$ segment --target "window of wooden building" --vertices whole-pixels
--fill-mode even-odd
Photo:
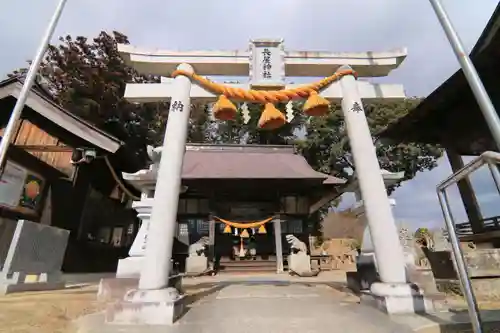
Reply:
[[[191,217],[193,218],[189,218],[183,219],[183,222],[187,223],[187,231],[189,234],[208,235],[209,233],[209,222],[207,218],[201,218]]]
[[[282,234],[300,234],[304,232],[303,224],[303,220],[301,219],[297,219],[291,218],[293,219],[288,219],[285,221],[281,223],[281,230]]]
[[[180,198],[178,206],[178,215],[208,215],[210,212],[208,199],[200,198]]]
[[[307,197],[301,196],[286,196],[281,199],[281,212],[285,214],[294,215],[307,215],[309,212],[309,201]]]

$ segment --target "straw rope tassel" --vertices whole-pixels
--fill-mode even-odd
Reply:
[[[274,103],[286,103],[293,100],[302,99],[308,99],[304,105],[304,113],[309,116],[322,116],[328,113],[330,103],[324,98],[319,95],[319,91],[346,75],[352,75],[357,77],[356,73],[351,69],[337,72],[332,75],[313,83],[290,89],[269,91],[248,89],[239,88],[217,83],[196,74],[181,70],[177,70],[172,73],[173,78],[179,75],[183,75],[189,78],[205,89],[219,96],[219,100],[215,103],[213,111],[215,118],[221,120],[234,120],[236,117],[237,109],[230,99],[235,99],[241,101],[266,104],[259,120],[259,127],[263,129],[276,129],[285,124],[286,120],[283,114],[275,108]]]

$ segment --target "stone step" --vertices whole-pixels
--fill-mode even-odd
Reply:
[[[232,259],[228,257],[224,257],[220,258],[220,262],[222,263],[231,262],[238,262],[257,261],[269,261],[274,262],[277,260],[276,256],[271,256],[265,257],[257,256],[255,260],[244,258],[246,259],[241,259],[238,257]]]
[[[221,261],[220,266],[241,267],[247,266],[256,267],[264,267],[271,266],[276,267],[276,261],[252,261],[248,260],[250,261],[242,261],[222,262]]]
[[[220,262],[220,267],[219,272],[275,272],[277,263],[276,260],[261,260],[228,260]]]
[[[272,266],[221,266],[218,272],[220,273],[224,273],[251,272],[276,272],[276,265]]]

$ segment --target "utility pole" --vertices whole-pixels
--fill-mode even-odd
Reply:
[[[0,143],[0,167],[3,173],[4,166],[6,161],[6,157],[9,146],[16,129],[17,122],[20,118],[28,96],[31,89],[44,56],[54,32],[67,0],[60,0],[41,41],[36,54],[32,62],[25,78],[24,83],[18,98],[14,107]]]

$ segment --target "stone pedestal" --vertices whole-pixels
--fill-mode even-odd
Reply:
[[[409,284],[394,284],[377,282],[372,284],[369,292],[362,293],[361,302],[372,305],[386,313],[391,314],[424,313],[434,312],[433,304],[431,300],[425,298],[422,292],[418,288],[417,286]]]
[[[200,274],[204,272],[208,269],[208,258],[204,255],[189,255],[186,259],[186,261],[185,270],[187,274]]]
[[[138,217],[141,221],[141,225],[132,245],[129,251],[129,257],[119,260],[117,269],[116,276],[120,278],[138,278],[143,264],[146,246],[153,199],[143,198],[139,201],[133,202],[132,207],[134,209],[138,212]]]
[[[300,275],[305,274],[309,274],[312,272],[311,269],[311,263],[310,256],[303,252],[297,252],[299,253],[292,254],[288,256],[288,269]]]
[[[128,325],[171,325],[182,315],[184,308],[183,297],[179,295],[178,291],[174,288],[167,288],[156,290],[132,290],[127,293],[123,301],[112,304],[106,309],[105,320],[107,324]]]
[[[373,253],[362,253],[357,257],[356,268],[356,272],[347,272],[347,282],[349,288],[356,292],[363,291],[369,291],[372,284],[380,281],[380,279],[376,268],[375,257]]]

